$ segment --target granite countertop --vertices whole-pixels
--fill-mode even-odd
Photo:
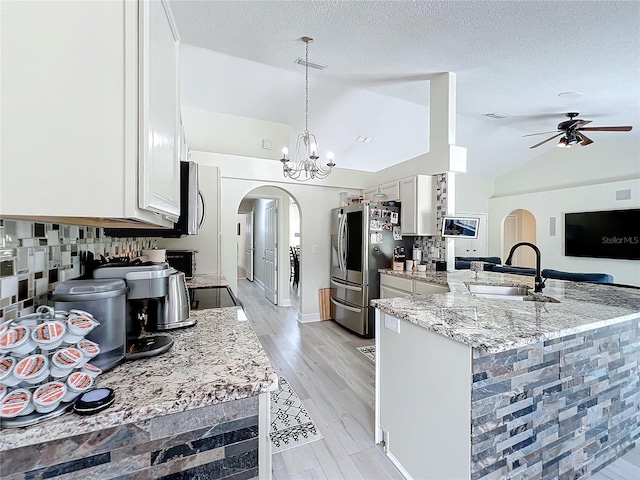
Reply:
[[[24,428],[4,429],[0,431],[0,451],[85,433],[223,402],[254,396],[277,388],[277,376],[253,329],[238,307],[192,311],[193,316],[199,317],[196,326],[167,332],[174,340],[174,345],[169,351],[161,355],[123,363],[98,377],[95,386],[113,388],[116,393],[115,405],[93,416],[81,416],[71,413],[67,413],[58,418]]]
[[[424,282],[449,285],[450,292],[446,293],[373,300],[371,304],[385,312],[468,345],[482,353],[495,353],[567,335],[633,319],[640,319],[640,289],[619,287],[601,284],[548,280],[542,294],[535,294],[535,299],[546,300],[550,297],[558,302],[544,301],[526,301],[480,298],[471,295],[466,286],[470,284],[505,285],[533,287],[533,277],[487,272],[478,272],[477,279],[473,279],[473,272],[466,270],[450,272],[404,272],[389,270],[379,270],[383,273]]]
[[[228,282],[223,275],[219,274],[195,274],[192,278],[186,281],[187,288],[193,289],[204,288],[220,287],[229,286]]]

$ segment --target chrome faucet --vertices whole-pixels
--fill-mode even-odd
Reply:
[[[534,251],[536,255],[536,272],[535,281],[534,292],[538,293],[541,292],[545,285],[545,284],[541,276],[541,253],[538,247],[532,243],[526,242],[519,242],[512,246],[510,251],[508,257],[505,262],[506,265],[511,266],[512,258],[515,251],[518,247],[522,246],[526,246],[531,247]]]

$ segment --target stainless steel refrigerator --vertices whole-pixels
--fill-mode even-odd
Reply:
[[[399,207],[386,207],[368,204],[355,204],[331,210],[331,249],[330,284],[331,318],[353,332],[366,338],[372,338],[374,334],[374,309],[369,306],[370,300],[379,298],[379,276],[378,269],[390,267],[395,246],[403,246],[410,259],[412,237],[400,238]]]

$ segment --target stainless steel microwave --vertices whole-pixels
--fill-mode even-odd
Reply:
[[[186,162],[180,162],[180,215],[178,220],[172,229],[105,228],[105,235],[115,237],[150,237],[179,238],[186,235],[197,235],[204,224],[206,217],[206,208],[205,199],[199,188],[198,175],[198,163],[191,161]]]

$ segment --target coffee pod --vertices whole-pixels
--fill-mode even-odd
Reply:
[[[0,403],[0,416],[6,418],[10,418],[27,415],[34,411],[35,407],[32,401],[32,396],[30,391],[26,389],[17,389],[7,394]]]
[[[35,409],[38,413],[47,413],[52,411],[58,407],[67,391],[67,387],[65,383],[58,381],[46,383],[36,389],[33,395],[33,401]]]
[[[47,352],[58,348],[61,344],[66,333],[66,325],[59,321],[56,320],[52,321],[48,321],[39,325],[31,333],[31,338],[41,350]]]
[[[66,380],[67,391],[62,400],[64,402],[71,402],[78,396],[92,387],[93,383],[93,378],[89,374],[80,372],[73,372]]]
[[[0,361],[0,385],[3,385],[7,387],[12,387],[16,385],[21,382],[14,376],[14,371],[17,360],[10,356],[4,356]]]
[[[63,339],[63,342],[70,345],[75,344],[81,340],[99,324],[96,320],[89,316],[83,315],[84,316],[75,315],[68,318],[67,323],[67,331]]]
[[[14,375],[20,382],[24,382],[26,384],[34,385],[43,382],[49,375],[49,361],[45,355],[41,354],[35,354],[24,358],[17,363],[14,369]]]
[[[89,375],[94,379],[103,372],[102,371],[102,370],[94,365],[90,364],[91,363],[87,363],[79,370],[83,373],[87,373]]]
[[[81,351],[83,355],[83,359],[78,366],[82,366],[100,353],[100,348],[98,344],[86,339],[81,341],[77,345],[77,349]]]
[[[82,352],[76,348],[65,348],[55,352],[55,353],[51,359],[50,371],[50,375],[55,378],[60,378],[67,377],[75,368],[79,368],[85,360]]]
[[[4,385],[0,385],[0,403],[4,397],[5,397],[8,392],[8,389]]]
[[[30,337],[30,331],[28,327],[21,326],[18,326],[7,329],[0,337],[0,352],[5,353],[10,353],[15,357],[23,357],[33,352],[36,348],[36,344]]]

